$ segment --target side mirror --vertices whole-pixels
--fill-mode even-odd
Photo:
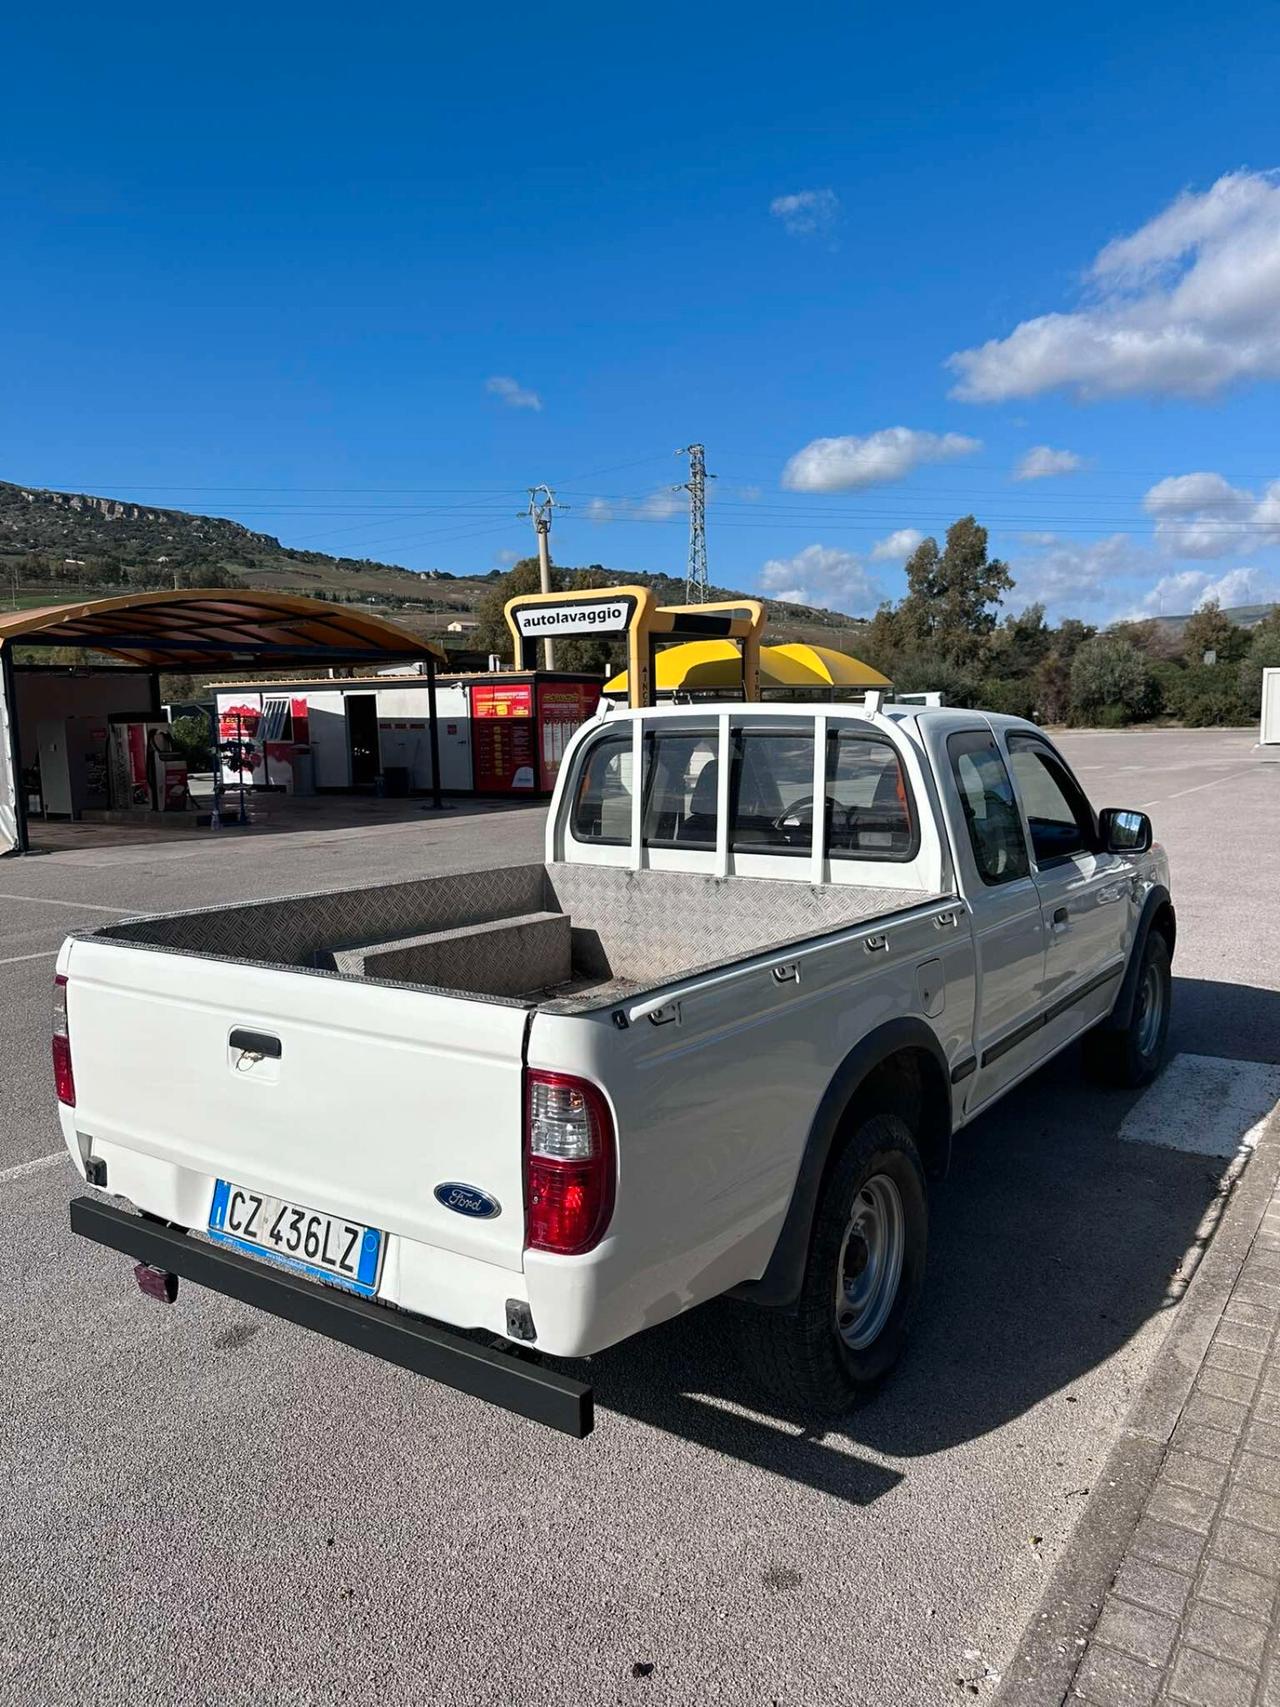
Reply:
[[[1148,851],[1152,845],[1153,836],[1151,821],[1145,813],[1132,809],[1106,808],[1099,815],[1100,837],[1105,851],[1117,854],[1134,854]]]

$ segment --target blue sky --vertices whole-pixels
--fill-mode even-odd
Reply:
[[[865,612],[902,591],[901,558],[914,537],[973,510],[1016,571],[1015,607],[1034,597],[1095,622],[1141,610],[1184,611],[1215,588],[1237,604],[1280,592],[1280,127],[1280,11],[1174,2],[1156,6],[801,8],[406,7],[30,8],[10,22],[0,162],[0,477],[230,515],[294,544],[461,572],[484,571],[532,548],[532,531],[516,519],[526,486],[548,480],[570,507],[552,532],[557,561],[682,572],[687,549],[675,447],[700,438],[717,479],[708,513],[711,579]]]

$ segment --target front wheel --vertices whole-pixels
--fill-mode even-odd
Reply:
[[[800,1295],[795,1304],[783,1309],[745,1307],[739,1319],[739,1352],[750,1374],[777,1398],[807,1414],[833,1414],[846,1409],[887,1374],[902,1352],[923,1284],[927,1247],[927,1207],[924,1173],[910,1129],[899,1115],[887,1113],[864,1118],[848,1135],[832,1165],[818,1203]]]
[[[1086,1062],[1092,1074],[1101,1082],[1120,1088],[1138,1088],[1152,1081],[1163,1064],[1171,1011],[1172,987],[1170,954],[1167,940],[1161,932],[1152,929],[1144,946],[1129,1025],[1123,1030],[1098,1028],[1085,1038]]]

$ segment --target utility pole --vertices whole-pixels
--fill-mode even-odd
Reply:
[[[526,512],[533,521],[537,536],[541,592],[546,593],[552,592],[550,572],[549,537],[554,510],[570,508],[557,502],[553,489],[543,484],[529,489],[529,504]],[[549,671],[555,668],[555,641],[549,636],[543,639],[544,668]]]
[[[679,488],[690,493],[690,528],[686,599],[688,603],[706,602],[708,579],[706,544],[705,505],[706,481],[715,475],[708,476],[705,465],[705,446],[700,443],[694,443],[677,451],[675,455],[688,455],[690,459],[690,479]]]

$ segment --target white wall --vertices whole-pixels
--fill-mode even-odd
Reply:
[[[1260,740],[1263,745],[1280,744],[1280,668],[1264,668],[1263,674]]]

